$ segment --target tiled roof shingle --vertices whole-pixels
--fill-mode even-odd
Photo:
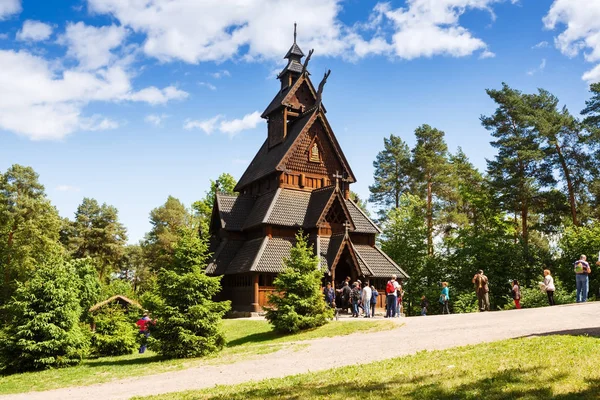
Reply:
[[[361,233],[372,233],[376,234],[381,233],[381,230],[371,221],[369,217],[365,215],[359,207],[352,200],[348,199],[345,201],[353,222],[356,228],[354,232]]]
[[[207,266],[206,273],[210,275],[224,275],[230,263],[244,243],[244,241],[238,241],[234,240],[224,239],[219,246],[214,255],[213,258]]]
[[[268,239],[269,238],[265,237],[246,241],[229,264],[224,274],[232,274],[248,272],[252,270],[258,256],[259,257]]]
[[[391,275],[395,274],[400,278],[408,278],[408,275],[396,264],[377,247],[373,247],[369,245],[352,244],[357,254],[357,258],[360,258],[368,267],[373,273],[372,277],[391,277]]]
[[[244,222],[254,203],[254,197],[243,195],[237,196],[218,193],[216,198],[220,218],[222,222],[222,227],[227,230],[232,231],[241,231],[243,227]]]

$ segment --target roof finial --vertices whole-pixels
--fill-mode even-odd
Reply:
[[[296,44],[296,37],[297,35],[296,30],[297,24],[298,23],[294,22],[294,44]]]

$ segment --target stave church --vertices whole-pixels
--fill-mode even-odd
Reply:
[[[334,287],[339,287],[346,277],[370,281],[383,294],[387,280],[394,274],[401,278],[407,278],[406,273],[376,245],[376,235],[382,232],[350,197],[350,186],[356,179],[326,117],[326,110],[322,102],[323,90],[330,72],[325,73],[317,88],[313,85],[307,67],[313,50],[306,57],[296,42],[296,32],[294,28],[294,42],[285,56],[287,64],[277,77],[281,83],[280,89],[262,114],[267,123],[267,137],[235,187],[236,196],[217,192],[210,224],[213,258],[205,271],[210,275],[223,275],[221,300],[232,300],[232,310],[243,312],[260,312],[267,301],[268,294],[273,291],[273,280],[283,268],[283,259],[289,256],[296,234],[300,230],[309,235],[309,240],[323,270],[323,283],[332,282]],[[378,308],[384,306],[385,296],[379,296]]]

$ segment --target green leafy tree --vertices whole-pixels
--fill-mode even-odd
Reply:
[[[200,357],[221,350],[225,343],[225,339],[220,323],[221,319],[230,308],[230,302],[216,302],[211,299],[221,290],[220,277],[209,277],[204,273],[208,256],[208,247],[206,241],[198,237],[197,230],[193,227],[180,229],[180,236],[174,248],[174,262],[168,269],[164,268],[159,272],[157,280],[157,293],[158,299],[154,299],[156,323],[151,329],[152,335],[150,345],[163,355],[172,358]]]
[[[100,205],[95,199],[84,198],[82,203],[77,209],[69,237],[68,244],[74,258],[80,258],[91,257],[95,262],[101,282],[107,280],[113,272],[118,270],[120,261],[124,254],[127,237],[125,227],[118,221],[118,212],[115,207],[104,204]]]
[[[93,315],[95,329],[91,338],[91,354],[95,356],[114,356],[130,354],[138,347],[137,332],[135,325],[122,306],[118,305],[107,305]]]
[[[377,154],[376,159],[373,163],[375,169],[374,176],[374,184],[369,187],[371,195],[369,200],[374,203],[386,208],[399,206],[401,195],[410,190],[411,166],[411,155],[408,145],[399,137],[392,134],[389,138],[384,138],[384,149]]]
[[[34,270],[30,279],[25,283],[18,283],[14,295],[6,306],[11,317],[0,336],[0,367],[7,372],[18,372],[68,366],[78,364],[86,353],[89,344],[79,324],[81,310],[78,297],[77,277],[72,268],[59,257],[53,256]]]
[[[561,280],[567,291],[571,291],[575,289],[575,275],[573,271],[573,263],[583,254],[587,255],[590,264],[594,263],[599,257],[600,245],[600,224],[594,220],[588,225],[577,227],[573,226],[569,226],[564,229],[558,243],[558,256],[554,263],[547,265],[553,274]],[[592,266],[592,273],[590,276],[590,294],[600,296],[600,265]]]
[[[178,231],[190,226],[192,222],[190,214],[184,205],[176,198],[169,196],[165,204],[150,211],[150,222],[152,226],[151,230],[147,234],[142,246],[145,260],[146,268],[153,272],[157,272],[163,268],[167,268],[174,263],[174,246],[179,238]]]
[[[266,318],[273,326],[276,331],[287,333],[291,333],[324,325],[333,317],[333,310],[326,305],[321,290],[321,281],[323,274],[319,267],[319,258],[314,253],[312,247],[308,245],[307,238],[301,230],[296,236],[296,244],[292,247],[289,258],[283,259],[284,269],[273,282],[276,292],[268,298],[270,306],[266,308]]]
[[[13,165],[4,174],[0,174],[0,270],[2,274],[2,291],[0,299],[0,306],[11,298],[17,282],[24,282],[29,279],[34,270],[48,255],[62,251],[59,241],[61,225],[61,220],[56,210],[46,197],[43,186],[38,182],[38,175],[32,168],[19,165]]]
[[[440,212],[443,207],[443,202],[450,197],[451,187],[450,183],[451,171],[451,166],[448,159],[448,150],[444,138],[444,132],[427,125],[422,125],[415,130],[415,134],[417,142],[413,150],[413,159],[414,173],[417,192],[425,194],[425,215],[427,230],[427,251],[429,256],[433,256],[433,246],[434,228],[435,220],[441,220]]]

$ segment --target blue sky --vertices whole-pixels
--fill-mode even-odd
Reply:
[[[484,171],[487,159],[494,156],[489,134],[480,126],[479,115],[492,113],[494,106],[484,89],[500,87],[502,81],[527,93],[541,86],[558,96],[575,114],[583,108],[590,82],[600,81],[600,0],[416,0],[384,2],[351,0],[305,0],[301,6],[295,2],[270,0],[243,1],[105,0],[0,0],[0,171],[15,163],[32,166],[39,174],[49,196],[63,216],[71,217],[84,196],[116,206],[133,242],[140,240],[149,229],[148,212],[173,195],[188,205],[203,196],[211,179],[226,171],[239,178],[266,136],[266,124],[258,117],[279,89],[275,76],[292,41],[293,22],[298,22],[298,43],[305,53],[312,48],[316,49],[309,68],[316,82],[329,67],[332,71],[323,95],[328,117],[358,180],[352,189],[366,198],[372,180],[372,163],[386,136],[393,132],[413,144],[413,130],[424,122],[445,131],[451,152],[460,145],[476,166]]]

